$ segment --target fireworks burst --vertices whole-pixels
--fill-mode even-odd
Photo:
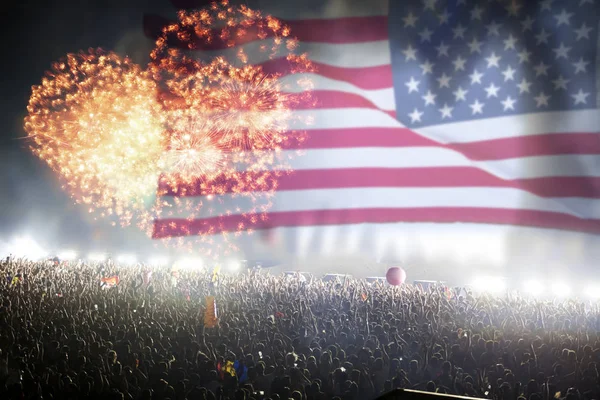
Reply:
[[[291,142],[304,140],[302,133],[289,129],[300,116],[292,110],[309,108],[313,105],[311,81],[305,75],[315,70],[305,54],[295,54],[298,43],[287,26],[277,19],[244,6],[233,6],[223,0],[199,11],[179,12],[177,22],[165,27],[152,52],[148,70],[144,71],[128,59],[98,50],[72,54],[55,64],[39,86],[35,86],[29,103],[25,126],[32,151],[57,172],[75,201],[126,226],[132,222],[155,238],[165,238],[168,245],[198,249],[198,244],[206,244],[206,255],[226,255],[237,248],[229,238],[251,231],[255,225],[265,221],[279,177],[290,172],[283,150],[299,147]],[[215,247],[216,233],[223,235],[227,247]],[[209,222],[198,224],[189,223],[207,217]],[[158,218],[167,221],[158,227],[154,223]],[[186,240],[194,235],[197,242]],[[148,198],[156,198],[150,206]]]
[[[178,21],[165,27],[152,52],[150,68],[155,78],[168,93],[163,98],[163,105],[171,116],[170,121],[180,121],[188,115],[207,116],[210,122],[211,144],[219,146],[228,156],[220,168],[220,174],[195,181],[186,180],[181,176],[172,176],[162,181],[163,192],[183,200],[192,196],[215,196],[214,201],[221,202],[218,215],[241,215],[242,219],[235,232],[247,231],[257,224],[265,221],[279,177],[291,171],[281,150],[298,147],[292,142],[302,140],[304,135],[289,128],[299,115],[292,112],[296,108],[309,108],[312,104],[312,82],[304,75],[315,70],[305,54],[293,54],[299,42],[290,35],[290,29],[280,21],[243,6],[232,6],[226,1],[220,1],[203,10],[178,13]],[[165,215],[180,215],[178,208],[183,207],[188,215],[206,214],[206,208],[189,210],[189,201],[180,201],[175,207],[172,200],[165,209]],[[240,210],[235,201],[227,203],[237,197],[244,204],[249,198],[254,206]],[[258,43],[258,50],[248,55],[243,44]],[[205,50],[222,52],[217,57],[202,59]],[[181,154],[183,164],[189,159],[187,154]],[[181,129],[173,129],[179,139]],[[223,228],[216,223],[214,227],[217,232]],[[264,63],[252,63],[257,58]],[[184,231],[185,235],[196,233]]]
[[[150,76],[129,60],[101,50],[91,50],[77,54],[71,54],[55,64],[39,86],[34,86],[28,107],[29,114],[25,120],[25,129],[30,139],[30,149],[57,172],[65,183],[65,187],[76,202],[89,206],[90,212],[99,211],[102,216],[115,216],[125,225],[129,224],[134,214],[145,210],[144,199],[149,195],[153,195],[162,166],[160,161],[164,146],[164,137],[160,104],[156,98],[157,86]]]
[[[220,142],[213,123],[207,117],[197,116],[178,116],[170,122],[171,130],[169,137],[169,147],[166,153],[165,162],[165,174],[175,181],[192,183],[199,180],[209,181],[220,175],[226,166],[228,155],[225,148]]]

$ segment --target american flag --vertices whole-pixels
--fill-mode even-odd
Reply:
[[[272,2],[279,6],[264,11],[284,20],[319,70],[309,77],[315,82],[317,109],[295,111],[313,114],[314,122],[306,127],[309,139],[302,144],[305,154],[293,160],[294,173],[282,179],[265,228],[321,226],[356,226],[368,223],[383,227],[393,223],[467,223],[532,227],[600,234],[600,136],[599,25],[600,5],[598,0],[483,0],[420,0],[356,2],[340,1],[323,2],[313,16],[306,18],[294,7],[310,8],[303,2]],[[188,221],[182,216],[174,230],[168,227],[173,220],[156,220],[157,237],[180,236],[203,225],[203,220]],[[158,16],[146,16],[145,32],[154,37],[162,21]],[[231,215],[227,225],[234,229],[240,217]],[[256,63],[268,62],[271,69],[278,62],[256,59]],[[213,47],[199,57],[219,52]],[[244,43],[248,50],[256,43]]]

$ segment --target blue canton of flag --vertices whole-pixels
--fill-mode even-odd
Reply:
[[[416,128],[462,121],[522,114],[596,109],[599,101],[598,62],[600,1],[596,0],[550,0],[538,1],[516,0],[507,1],[441,0],[390,1],[390,39],[397,118],[407,126]]]

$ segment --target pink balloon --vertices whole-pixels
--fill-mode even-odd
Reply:
[[[388,283],[395,286],[400,285],[404,283],[406,279],[406,273],[402,268],[398,267],[393,267],[389,268],[386,274],[386,279]]]

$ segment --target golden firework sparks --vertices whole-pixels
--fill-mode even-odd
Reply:
[[[295,108],[309,108],[312,104],[312,83],[306,74],[315,70],[306,54],[295,54],[298,42],[291,35],[289,27],[275,18],[264,15],[245,6],[231,6],[228,1],[220,1],[203,10],[179,12],[178,21],[165,27],[151,54],[150,71],[166,92],[162,99],[166,111],[170,116],[167,124],[177,143],[188,135],[177,123],[191,116],[209,121],[210,129],[200,130],[210,136],[210,147],[217,146],[228,156],[221,160],[220,175],[205,174],[203,179],[190,180],[181,175],[171,174],[162,178],[163,193],[168,193],[181,201],[172,200],[161,209],[161,216],[189,214],[191,221],[199,215],[242,216],[231,235],[223,235],[226,241],[266,221],[279,177],[291,172],[282,150],[299,147],[290,142],[303,140],[302,134],[290,128],[300,115],[293,112]],[[181,157],[177,163],[186,165],[185,170],[204,170],[204,160],[197,160],[198,169],[187,163],[196,159],[183,151],[174,155]],[[165,228],[191,235],[186,226],[177,225]],[[235,198],[240,198],[247,206],[249,198],[253,207],[238,208]],[[219,231],[223,227],[217,222],[208,228],[209,233]],[[201,195],[201,205],[184,199]],[[212,245],[212,235],[200,235],[200,240],[208,240]],[[252,44],[253,53],[247,53],[244,44]],[[212,57],[202,58],[207,50],[211,52]],[[251,61],[262,60],[258,65]]]
[[[157,86],[150,76],[127,58],[121,58],[115,54],[94,49],[71,55],[52,65],[52,69],[42,80],[41,84],[33,87],[25,123],[31,150],[57,172],[65,183],[64,185],[76,202],[86,204],[90,211],[100,211],[102,215],[114,215],[124,224],[130,223],[136,212],[145,212],[144,198],[153,195],[162,166],[160,162],[165,143],[161,108],[156,96]]]
[[[282,150],[298,147],[289,142],[303,140],[302,134],[290,128],[299,117],[293,109],[313,106],[309,74],[315,70],[305,54],[294,54],[298,44],[285,23],[244,6],[233,6],[223,0],[203,10],[179,13],[177,22],[165,27],[152,52],[148,71],[143,71],[128,59],[98,50],[72,54],[55,64],[40,85],[34,87],[25,124],[32,151],[57,171],[73,199],[104,217],[114,218],[124,225],[134,222],[143,230],[156,236],[155,219],[172,219],[157,229],[175,237],[165,240],[168,244],[191,250],[204,243],[207,256],[226,255],[237,249],[232,239],[266,221],[279,177],[291,172]],[[188,223],[209,216],[216,222],[197,228]],[[221,232],[225,247],[216,247],[214,234]],[[226,226],[222,219],[238,215],[238,222]],[[207,60],[196,58],[205,50],[212,51]],[[256,64],[251,61],[258,54],[264,60]],[[155,203],[148,207],[148,198],[155,194]],[[183,236],[196,236],[196,241],[183,240]],[[235,198],[242,198],[245,206],[241,208]],[[247,54],[245,44],[256,51]],[[224,50],[216,57],[213,50]]]

